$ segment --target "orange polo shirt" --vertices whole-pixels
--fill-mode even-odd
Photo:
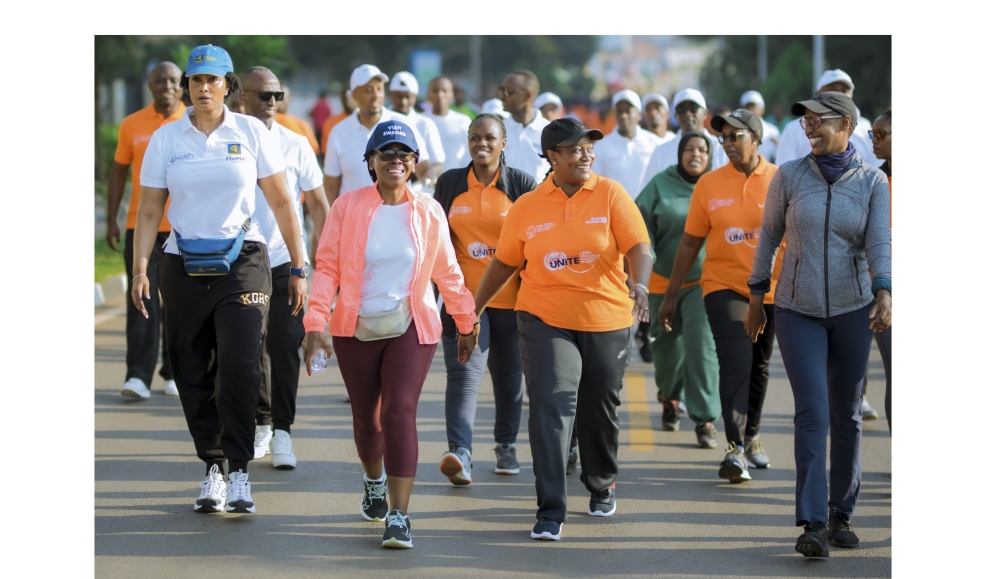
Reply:
[[[310,124],[305,120],[286,113],[276,113],[274,119],[276,122],[294,132],[307,138],[315,154],[319,154],[319,145],[316,139],[315,134]]]
[[[703,263],[701,281],[703,296],[715,291],[732,290],[749,299],[750,293],[747,285],[761,228],[768,187],[778,168],[758,155],[759,164],[749,178],[729,163],[702,176],[693,191],[689,213],[685,225],[685,233],[706,239],[706,257]],[[785,243],[781,241],[774,268],[773,279],[779,279]],[[768,292],[764,298],[766,304],[773,304],[774,292]]]
[[[550,326],[579,331],[602,332],[631,327],[633,302],[628,296],[623,255],[638,243],[650,243],[643,219],[632,198],[618,182],[592,173],[590,179],[571,198],[555,185],[551,174],[536,189],[522,196],[511,207],[503,224],[495,256],[505,264],[515,267],[528,260],[522,275],[515,310],[532,313]]]
[[[153,132],[162,126],[181,118],[186,110],[184,106],[179,106],[173,114],[166,118],[156,112],[154,106],[151,104],[146,107],[125,117],[120,126],[117,146],[114,156],[114,162],[124,165],[131,165],[133,178],[132,191],[127,214],[126,229],[135,229],[136,223],[136,215],[140,197],[140,187],[138,178],[146,149]],[[169,232],[171,227],[167,218],[168,198],[163,217],[158,229],[159,232]]]
[[[504,220],[513,203],[503,192],[496,188],[499,171],[490,184],[485,186],[477,181],[473,170],[469,170],[467,179],[469,190],[459,195],[453,200],[448,216],[451,238],[467,287],[474,295],[485,271],[495,253]],[[507,283],[498,296],[488,306],[503,309],[515,309],[519,284],[516,278]]]
[[[321,140],[319,144],[320,149],[320,153],[326,154],[325,148],[330,133],[336,124],[350,116],[350,113],[341,113],[339,114],[333,115],[327,118],[323,125],[321,133]]]
[[[665,294],[667,288],[669,284],[669,278],[664,277],[651,271],[649,283],[649,290],[651,294]],[[688,282],[683,282],[680,289],[685,289],[689,287],[697,285],[701,283],[700,281],[692,281]]]

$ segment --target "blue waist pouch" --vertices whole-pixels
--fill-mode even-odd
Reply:
[[[248,218],[235,238],[225,239],[183,239],[174,231],[175,240],[183,261],[185,272],[191,276],[220,276],[228,274],[232,265],[238,257],[242,247],[245,234],[249,229],[250,219]]]

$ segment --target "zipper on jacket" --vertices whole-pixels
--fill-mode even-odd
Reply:
[[[863,297],[862,285],[860,281],[861,277],[861,272],[856,259],[852,258],[853,262],[854,261],[856,273],[856,280],[858,287],[859,293],[859,297]]]
[[[830,232],[829,228],[832,197],[832,184],[828,184],[828,195],[826,205],[825,225],[824,230],[825,234],[824,241],[824,267],[825,287],[826,309],[826,317],[830,318],[830,294],[829,271],[829,240]]]

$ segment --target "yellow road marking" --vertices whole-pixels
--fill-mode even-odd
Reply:
[[[626,410],[629,414],[628,425],[628,443],[634,451],[653,451],[653,433],[650,421],[650,410],[649,401],[646,390],[646,382],[644,374],[637,372],[626,372],[625,380]]]

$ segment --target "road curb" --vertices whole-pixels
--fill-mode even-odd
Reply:
[[[95,307],[99,307],[126,295],[127,291],[127,278],[125,274],[109,278],[103,282],[95,284]]]

